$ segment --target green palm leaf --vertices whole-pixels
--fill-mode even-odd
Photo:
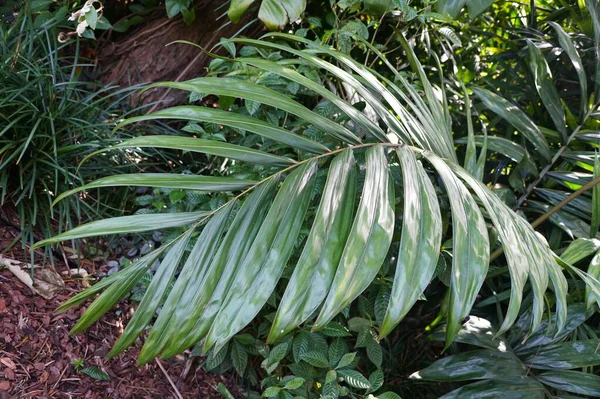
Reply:
[[[366,156],[366,176],[360,203],[334,278],[328,295],[313,328],[318,329],[322,328],[345,307],[353,301],[371,282],[375,277],[385,258],[392,239],[394,223],[394,188],[389,175],[384,149],[380,145],[368,149]]]
[[[94,322],[133,287],[156,258],[163,261],[129,326],[110,355],[115,355],[129,345],[149,323],[153,325],[138,361],[146,363],[156,356],[171,357],[204,339],[204,350],[217,351],[254,318],[274,292],[285,267],[295,267],[267,339],[273,342],[308,320],[322,306],[312,328],[322,329],[373,282],[388,254],[395,232],[401,233],[393,288],[379,331],[383,338],[400,322],[426,288],[434,274],[442,236],[442,218],[437,196],[448,196],[451,210],[453,260],[445,343],[449,345],[461,329],[461,321],[468,316],[489,269],[490,247],[486,222],[477,200],[498,232],[511,276],[510,301],[500,332],[513,325],[523,302],[524,285],[529,278],[533,293],[531,325],[534,329],[541,324],[547,287],[551,282],[555,297],[557,333],[565,325],[567,286],[562,267],[574,272],[591,288],[589,296],[598,299],[600,291],[596,272],[588,274],[560,263],[527,222],[509,208],[484,184],[459,166],[444,91],[440,101],[411,48],[406,49],[411,64],[424,87],[425,97],[403,76],[396,74],[398,85],[348,57],[324,46],[279,33],[276,38],[308,47],[300,49],[263,41],[236,40],[290,53],[297,58],[277,62],[256,58],[241,58],[234,60],[294,82],[319,94],[345,112],[362,134],[372,134],[364,143],[344,125],[330,120],[305,107],[292,98],[249,81],[233,78],[201,78],[179,83],[159,83],[150,87],[168,87],[192,92],[240,98],[278,108],[300,119],[301,126],[315,126],[337,141],[333,151],[298,134],[238,113],[194,107],[176,107],[120,124],[163,118],[212,121],[253,132],[300,151],[289,151],[290,158],[237,145],[189,137],[145,136],[122,141],[111,149],[153,147],[198,152],[256,164],[260,181],[216,177],[148,174],[110,176],[63,194],[60,198],[82,190],[126,184],[211,191],[247,190],[213,212],[127,216],[90,223],[42,242],[38,246],[95,235],[127,233],[188,226],[183,235],[66,302],[59,310],[65,310],[101,293],[73,330],[80,331]],[[546,157],[550,148],[536,125],[519,109],[491,92],[475,89],[484,104],[513,125]],[[387,126],[383,128],[339,96],[300,74],[294,67],[300,63],[327,71],[360,95]],[[314,219],[307,239],[298,250],[299,260],[287,266],[308,209]],[[524,157],[526,149],[505,144],[501,138],[489,138],[490,148],[513,158]],[[402,190],[397,190],[388,168],[388,158],[402,169]],[[327,175],[325,187],[312,198],[318,165]],[[578,157],[575,161],[593,165],[590,154],[563,152],[563,158]],[[590,176],[550,175],[575,186]],[[197,230],[201,232],[187,258],[182,255]],[[166,288],[182,262],[183,266],[168,296]],[[364,169],[364,185],[357,187],[359,166]],[[436,171],[438,176],[439,193],[429,176]],[[471,134],[470,146],[486,141]],[[395,215],[395,202],[403,202],[402,214]],[[163,309],[153,324],[151,319],[160,305]],[[382,58],[380,51],[363,43]],[[391,137],[404,142],[390,143]],[[428,161],[424,166],[417,157]]]
[[[402,235],[393,287],[386,313],[379,332],[380,337],[385,337],[405,316],[425,289],[434,275],[440,248],[442,231],[440,211],[434,187],[421,166],[410,149],[401,148],[396,151],[400,160],[403,174],[404,192],[404,215],[402,229]]]
[[[325,298],[329,290],[342,254],[351,226],[351,219],[345,216],[353,213],[356,188],[356,167],[352,151],[348,149],[343,152],[332,161],[329,170],[328,177],[312,228],[279,307],[269,335],[268,341],[273,342],[279,337],[289,332],[309,318]]]

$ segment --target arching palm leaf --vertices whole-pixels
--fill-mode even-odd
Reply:
[[[548,280],[552,282],[556,299],[559,331],[566,318],[566,281],[549,248],[538,237],[527,222],[508,208],[485,186],[457,164],[449,116],[433,94],[433,89],[408,46],[406,50],[426,90],[426,101],[402,78],[399,87],[346,56],[309,41],[278,34],[277,39],[307,46],[303,50],[283,44],[251,41],[255,44],[290,52],[304,63],[327,71],[361,95],[386,125],[370,119],[339,96],[296,72],[297,59],[274,61],[246,57],[236,60],[291,80],[332,101],[360,130],[356,135],[345,125],[328,120],[290,98],[254,83],[232,78],[199,78],[187,82],[154,84],[204,94],[232,96],[271,105],[287,112],[322,130],[337,142],[335,150],[268,123],[222,111],[214,112],[196,107],[176,107],[142,117],[146,120],[180,117],[202,121],[214,117],[216,122],[246,129],[286,144],[297,154],[284,156],[239,146],[191,138],[150,136],[128,140],[115,147],[154,146],[202,152],[265,166],[264,179],[257,182],[231,179],[205,181],[200,177],[168,176],[168,186],[229,191],[246,190],[214,212],[185,215],[144,215],[144,228],[161,228],[165,218],[172,225],[190,225],[183,235],[126,269],[69,300],[59,310],[69,309],[103,290],[73,330],[79,331],[100,317],[140,279],[154,259],[165,253],[158,273],[112,355],[122,351],[141,332],[165,294],[165,279],[173,278],[184,247],[196,232],[201,232],[141,350],[140,363],[145,363],[158,355],[170,357],[204,339],[204,350],[219,348],[253,319],[273,292],[292,251],[308,210],[318,206],[310,231],[268,337],[272,342],[307,320],[322,306],[312,328],[320,329],[367,288],[386,259],[395,230],[402,232],[393,289],[379,335],[385,336],[396,326],[423,292],[433,275],[441,241],[441,218],[436,191],[429,176],[437,171],[440,181],[440,194],[449,196],[453,230],[453,260],[446,333],[447,344],[451,343],[469,312],[486,277],[491,252],[484,215],[475,198],[479,198],[491,223],[498,229],[513,282],[510,305],[501,331],[510,327],[516,319],[525,282],[529,275],[534,295],[533,328],[539,326]],[[43,242],[39,246],[67,239],[128,231],[118,218],[80,227]],[[327,183],[314,202],[310,196],[318,169],[327,171]],[[364,151],[364,183],[357,186],[357,163],[355,154]],[[395,186],[388,165],[391,161],[402,169],[403,185]],[[94,181],[87,187],[100,187],[123,183],[123,179]],[[546,146],[536,131],[530,129],[528,138],[545,150]],[[132,178],[132,185],[138,182],[154,186],[142,175]],[[396,201],[404,201],[403,215],[396,215]],[[230,223],[227,218],[234,208],[239,208]]]

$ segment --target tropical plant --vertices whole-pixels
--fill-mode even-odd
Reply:
[[[19,219],[23,246],[73,227],[83,221],[114,214],[113,208],[124,208],[127,196],[115,196],[116,201],[108,201],[103,204],[75,196],[55,207],[50,205],[57,194],[98,177],[109,171],[119,173],[135,168],[128,157],[136,158],[136,154],[117,154],[112,158],[100,157],[78,168],[78,163],[86,155],[109,144],[118,137],[111,137],[111,127],[119,116],[128,115],[125,106],[128,95],[134,92],[135,88],[120,90],[83,81],[83,72],[91,66],[80,56],[80,41],[75,42],[72,47],[57,42],[59,27],[67,12],[66,6],[52,13],[28,2],[28,8],[22,10],[11,23],[0,22],[0,156],[0,204],[7,209],[14,209]]]
[[[258,165],[254,179],[168,174],[135,174],[110,176],[63,193],[57,200],[83,190],[120,185],[161,187],[216,192],[239,192],[217,210],[153,215],[137,215],[102,220],[83,225],[38,244],[42,245],[98,235],[152,230],[167,227],[188,226],[179,237],[140,259],[131,266],[73,297],[58,310],[63,311],[101,293],[72,330],[83,331],[133,288],[154,260],[162,257],[161,265],[127,328],[111,352],[112,357],[130,345],[151,322],[156,309],[165,300],[140,354],[140,364],[158,355],[169,358],[202,340],[202,352],[218,352],[245,326],[251,322],[271,296],[284,269],[294,268],[268,336],[268,342],[277,342],[305,321],[315,332],[323,329],[377,278],[387,279],[390,289],[378,327],[378,338],[385,338],[415,304],[434,275],[446,226],[452,225],[451,240],[443,245],[452,255],[451,275],[442,316],[446,318],[446,347],[456,338],[488,273],[490,250],[502,247],[511,277],[510,300],[498,333],[506,332],[518,318],[526,280],[530,281],[532,297],[530,330],[535,332],[543,322],[545,292],[551,283],[555,301],[557,331],[562,331],[567,323],[567,281],[564,269],[584,280],[595,300],[600,299],[600,282],[585,272],[557,260],[554,254],[526,220],[519,216],[475,176],[482,176],[486,151],[476,154],[473,128],[469,128],[464,168],[459,165],[444,85],[434,88],[404,37],[398,37],[421,86],[422,93],[387,61],[379,50],[360,38],[355,39],[379,57],[394,77],[394,82],[343,54],[315,42],[285,34],[269,34],[273,41],[236,39],[230,42],[275,50],[293,55],[276,61],[257,57],[240,57],[235,62],[287,80],[318,94],[351,120],[342,124],[330,121],[287,96],[247,80],[240,74],[155,84],[149,87],[169,87],[203,95],[212,94],[224,99],[235,98],[274,107],[305,121],[304,130],[317,129],[331,138],[324,144],[258,119],[211,107],[179,106],[123,121],[119,127],[142,121],[170,119],[215,123],[254,133],[281,146],[270,152],[239,145],[190,137],[145,136],[133,138],[114,145],[113,149],[156,147],[198,152]],[[369,107],[372,118],[345,99],[347,93],[331,91],[296,71],[303,65],[311,66],[344,83],[347,90]],[[550,145],[540,131],[516,126],[528,146],[544,156],[550,155]],[[309,232],[295,265],[287,265],[307,215]],[[382,266],[394,241],[398,247],[394,270]],[[490,243],[486,218],[496,230],[500,243]],[[328,172],[324,186],[314,191],[319,170]],[[169,295],[165,293],[180,264],[184,264]],[[449,205],[449,214],[440,210],[439,198]],[[195,238],[195,243],[186,260],[183,251]]]
[[[587,310],[584,304],[570,305],[566,326],[559,331],[556,314],[544,321],[536,331],[531,334],[527,332],[528,326],[531,322],[531,312],[525,312],[510,331],[508,337],[498,333],[489,321],[482,318],[472,317],[465,323],[457,336],[455,341],[478,349],[464,351],[442,358],[426,368],[411,375],[411,379],[444,382],[478,381],[453,390],[441,398],[482,397],[544,398],[549,394],[562,396],[573,393],[590,397],[600,397],[600,377],[592,373],[592,367],[600,364],[597,330],[583,323],[592,315],[593,311]],[[432,334],[432,339],[443,339],[443,331]]]

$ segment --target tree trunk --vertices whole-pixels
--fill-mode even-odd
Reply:
[[[221,37],[232,37],[246,24],[247,20],[233,25],[224,14],[218,21],[219,14],[224,10],[215,11],[219,4],[214,1],[204,0],[196,3],[195,17],[194,23],[187,25],[180,15],[169,19],[165,14],[163,5],[158,13],[145,17],[144,23],[138,28],[121,35],[113,41],[108,38],[102,42],[98,55],[98,63],[100,70],[100,80],[105,84],[116,84],[121,87],[125,87],[137,84],[164,81],[180,81],[203,75],[206,67],[212,59],[198,48],[188,44],[168,44],[176,40],[184,40],[198,44],[209,51]],[[154,110],[178,104],[184,99],[186,93],[165,89],[152,89],[133,99],[136,104],[159,103],[150,108]],[[245,29],[241,34],[254,37],[264,29],[258,22]]]

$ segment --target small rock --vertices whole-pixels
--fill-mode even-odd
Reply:
[[[144,244],[140,250],[140,255],[145,255],[154,249],[155,244],[154,243],[152,240],[150,240],[145,243]]]
[[[118,265],[113,267],[108,271],[107,275],[110,276],[116,273],[120,270],[120,267]]]
[[[112,260],[108,262],[107,261],[107,265],[109,268],[118,267],[119,265],[119,264],[116,260]]]
[[[133,256],[137,255],[138,251],[138,249],[136,248],[131,248],[127,253],[127,254],[129,257],[133,257]]]

